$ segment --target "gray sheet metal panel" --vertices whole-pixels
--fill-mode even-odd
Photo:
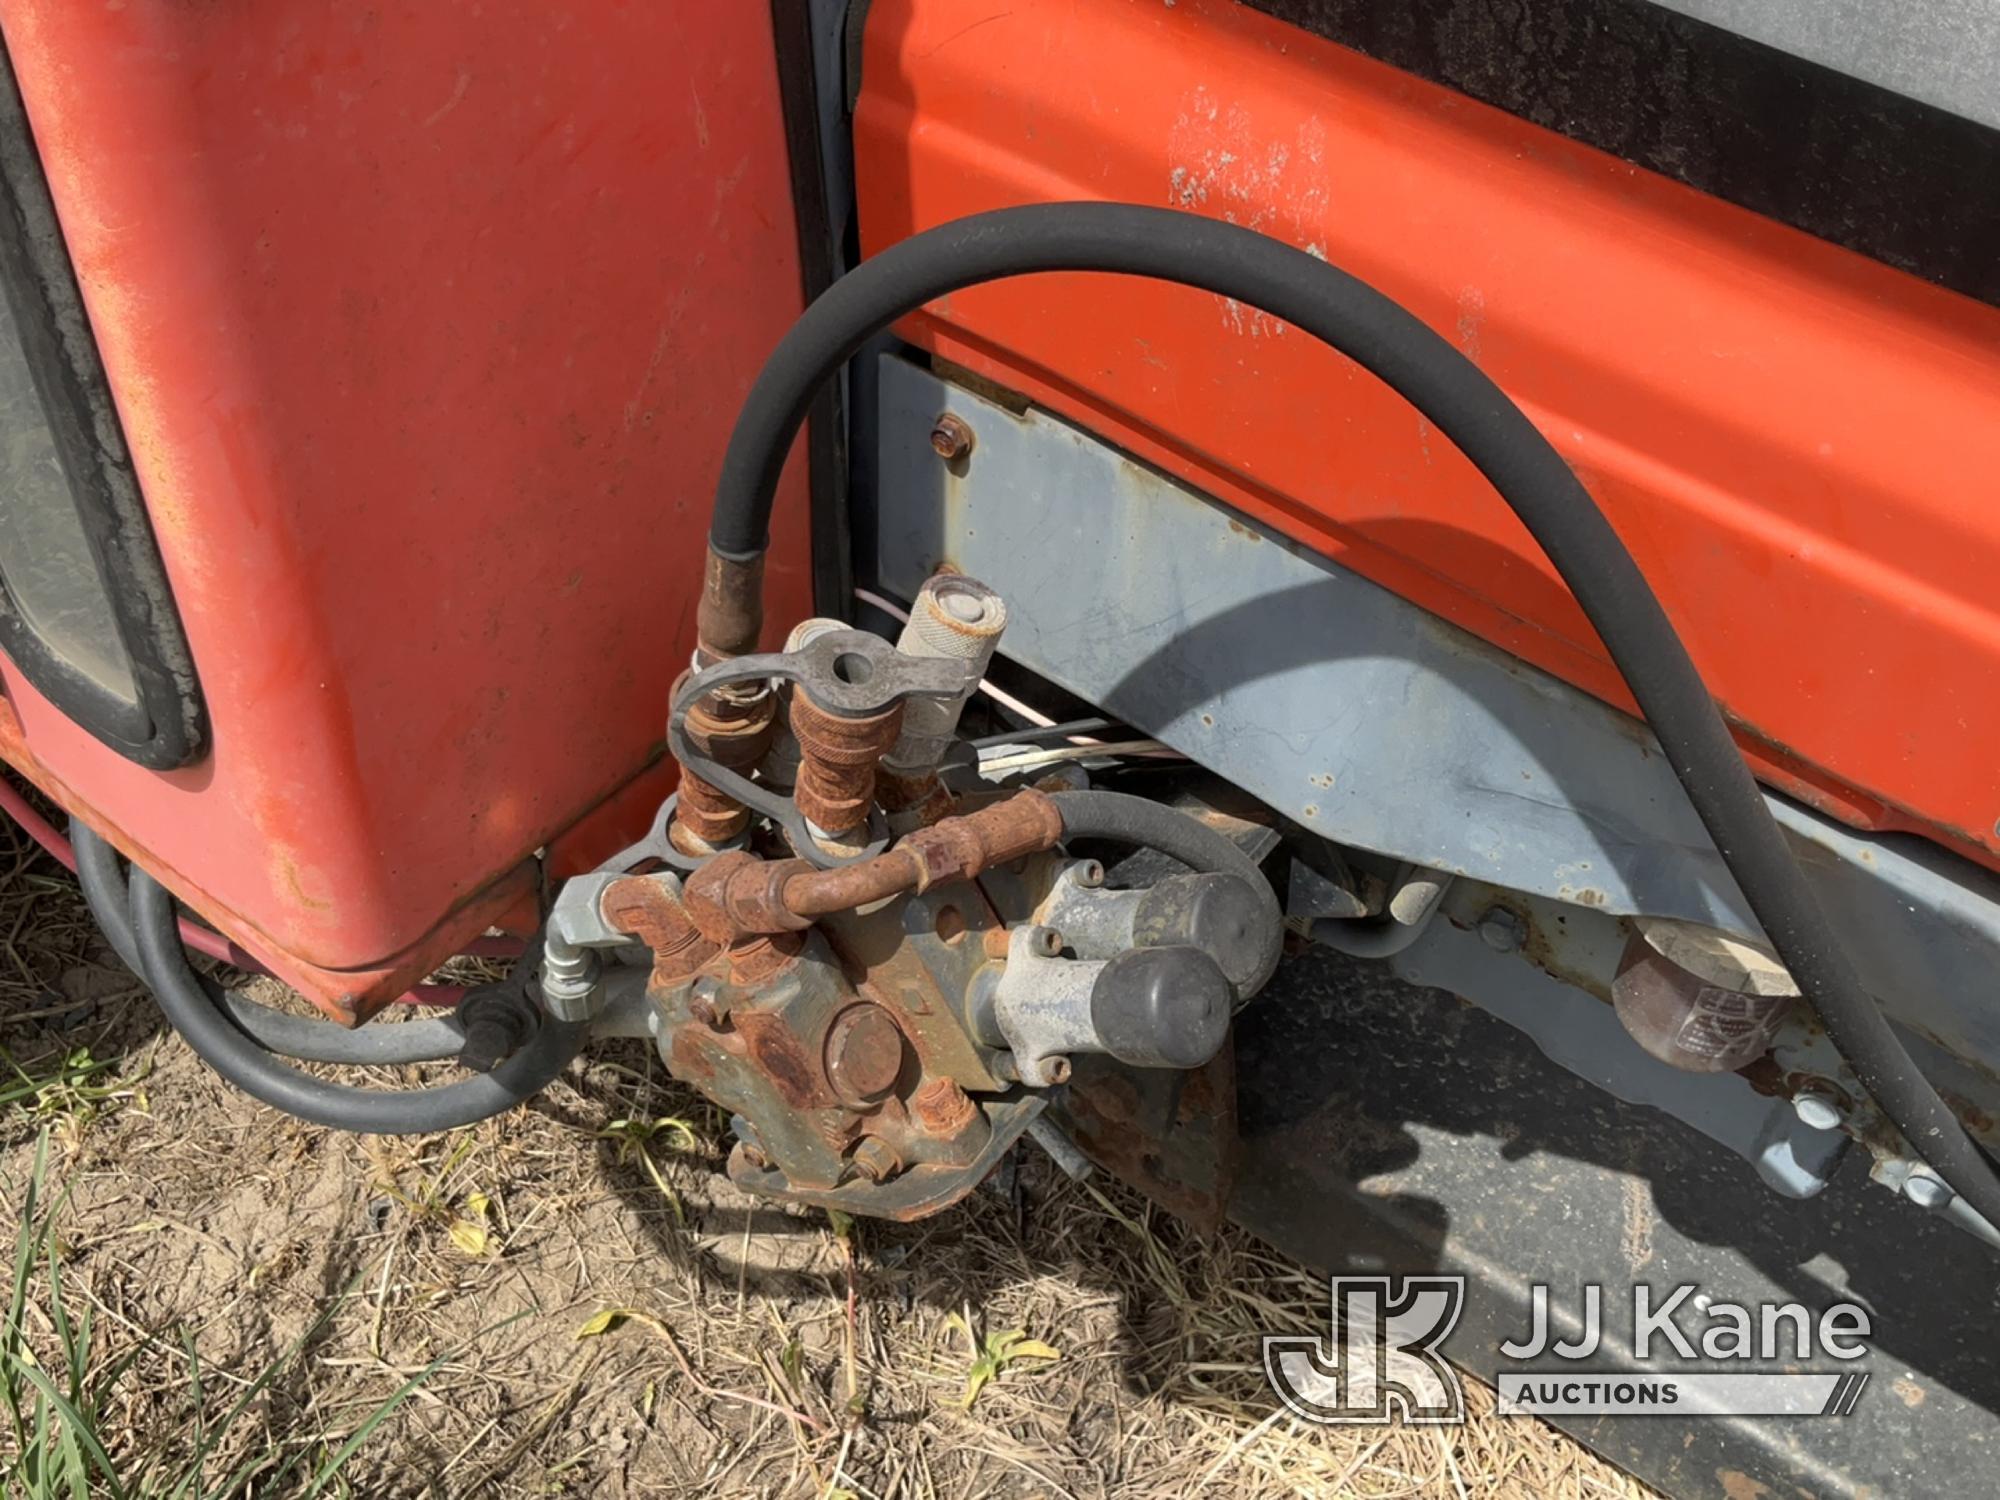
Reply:
[[[1625,1030],[1609,1003],[1543,970],[1521,954],[1497,955],[1475,931],[1481,905],[1498,894],[1476,886],[1467,891],[1455,886],[1445,914],[1428,924],[1415,945],[1388,961],[1394,973],[1407,982],[1464,997],[1528,1035],[1547,1058],[1629,1104],[1650,1106],[1672,1115],[1749,1161],[1768,1187],[1785,1197],[1804,1198],[1819,1192],[1847,1150],[1848,1138],[1838,1131],[1814,1130],[1800,1121],[1789,1098],[1758,1094],[1736,1073],[1697,1074],[1667,1066],[1647,1053]],[[1626,941],[1623,925],[1609,918],[1580,912],[1560,938],[1564,966],[1590,964],[1608,985]],[[1884,1200],[1882,1210],[1896,1213],[1900,1206]],[[1553,924],[1540,928],[1548,944]]]
[[[908,598],[942,561],[996,586],[1011,603],[1003,653],[1181,750],[1305,826],[1343,843],[1602,911],[1684,917],[1754,934],[1757,928],[1649,732],[1629,717],[1448,625],[1350,571],[1276,537],[1048,414],[1011,412],[891,355],[880,362],[876,570],[883,585]],[[1871,985],[1903,1020],[1958,1052],[2000,1069],[2000,880],[1911,837],[1867,837],[1775,796],[1771,800]],[[973,426],[977,446],[958,474],[928,446],[932,420],[949,408]]]
[[[1994,0],[1652,0],[1657,4],[1783,51],[1984,124],[2000,126],[2000,4]]]

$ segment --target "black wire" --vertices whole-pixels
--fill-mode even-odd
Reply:
[[[543,1015],[533,1039],[492,1071],[439,1087],[380,1091],[329,1083],[288,1066],[246,1037],[214,1003],[185,959],[172,895],[142,870],[134,869],[131,879],[131,923],[143,976],[171,1024],[201,1059],[246,1093],[293,1116],[328,1127],[365,1133],[416,1134],[462,1127],[518,1105],[553,1080],[576,1053],[589,1031],[586,1024],[561,1022]],[[517,970],[535,967],[526,954]]]
[[[352,1028],[287,1013],[235,994],[189,968],[212,1006],[224,1013],[236,1028],[265,1051],[293,1059],[349,1065],[397,1065],[458,1056],[464,1045],[464,1033],[452,1018],[430,1018],[396,1024]],[[81,822],[72,818],[70,832],[79,883],[86,902],[111,948],[128,967],[143,978],[142,962],[129,911],[130,888],[115,849]]]

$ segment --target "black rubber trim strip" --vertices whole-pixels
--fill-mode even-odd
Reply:
[[[33,383],[138,691],[136,704],[105,690],[43,639],[0,581],[0,644],[38,692],[103,743],[148,769],[165,770],[193,763],[206,752],[208,724],[198,678],[12,69],[0,40],[0,278]]]
[[[1861,1081],[1917,1153],[1993,1225],[2000,1226],[2000,1180],[1902,1046],[1861,981],[1808,885],[1682,641],[1629,551],[1565,461],[1519,409],[1478,367],[1411,313],[1364,282],[1300,250],[1239,226],[1163,208],[1071,202],[1004,209],[954,221],[911,236],[860,265],[808,308],[768,360],[742,409],[726,453],[712,517],[711,547],[728,558],[747,559],[764,550],[777,476],[817,390],[869,337],[939,296],[1011,276],[1058,271],[1131,274],[1197,287],[1279,318],[1337,349],[1396,390],[1479,469],[1539,543],[1597,631],[1768,939]]]
[[[1987,303],[2000,304],[2000,195],[1987,188],[2000,176],[2000,130],[1642,0],[1247,0],[1274,18],[1709,194]]]

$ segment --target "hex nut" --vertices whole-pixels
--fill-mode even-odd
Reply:
[[[838,1014],[828,1029],[823,1055],[827,1079],[844,1102],[857,1105],[877,1102],[893,1089],[904,1064],[903,1034],[883,1008],[871,1003],[855,1004]]]
[[[930,434],[931,445],[940,458],[952,462],[964,459],[972,451],[975,441],[974,433],[965,420],[954,413],[945,412],[936,419]]]
[[[1947,1205],[1955,1195],[1951,1187],[1939,1178],[1927,1172],[1913,1172],[1904,1182],[1904,1194],[1912,1203],[1927,1210],[1938,1210]]]
[[[894,1147],[880,1136],[866,1136],[856,1145],[851,1160],[857,1172],[868,1181],[879,1184],[897,1175],[902,1170],[902,1162]]]

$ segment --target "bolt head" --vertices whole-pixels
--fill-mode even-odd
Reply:
[[[948,462],[962,459],[970,453],[974,444],[974,435],[968,424],[956,414],[947,412],[937,417],[930,434],[930,441],[935,453]]]
[[[1905,1180],[1903,1192],[1912,1203],[1927,1210],[1937,1210],[1947,1205],[1955,1195],[1947,1184],[1932,1174],[1922,1171],[1913,1173]]]
[[[1808,1087],[1795,1094],[1792,1101],[1797,1118],[1809,1128],[1821,1131],[1830,1131],[1840,1128],[1844,1115],[1844,1102],[1829,1089]]]
[[[722,1003],[722,984],[716,977],[705,975],[698,979],[689,992],[687,1008],[691,1018],[703,1026],[716,1026],[726,1013],[726,1008]]]
[[[843,1099],[855,1103],[871,1103],[887,1095],[894,1087],[903,1065],[904,1044],[902,1033],[883,1008],[868,1002],[845,1009],[828,1029],[823,1059],[828,1080]]]
[[[1511,952],[1520,947],[1525,937],[1525,928],[1519,916],[1507,908],[1496,906],[1488,910],[1478,922],[1478,934],[1491,950],[1502,953]]]
[[[866,1136],[858,1143],[851,1158],[853,1166],[860,1175],[871,1182],[880,1183],[898,1174],[902,1168],[900,1156],[888,1142],[879,1136]]]

